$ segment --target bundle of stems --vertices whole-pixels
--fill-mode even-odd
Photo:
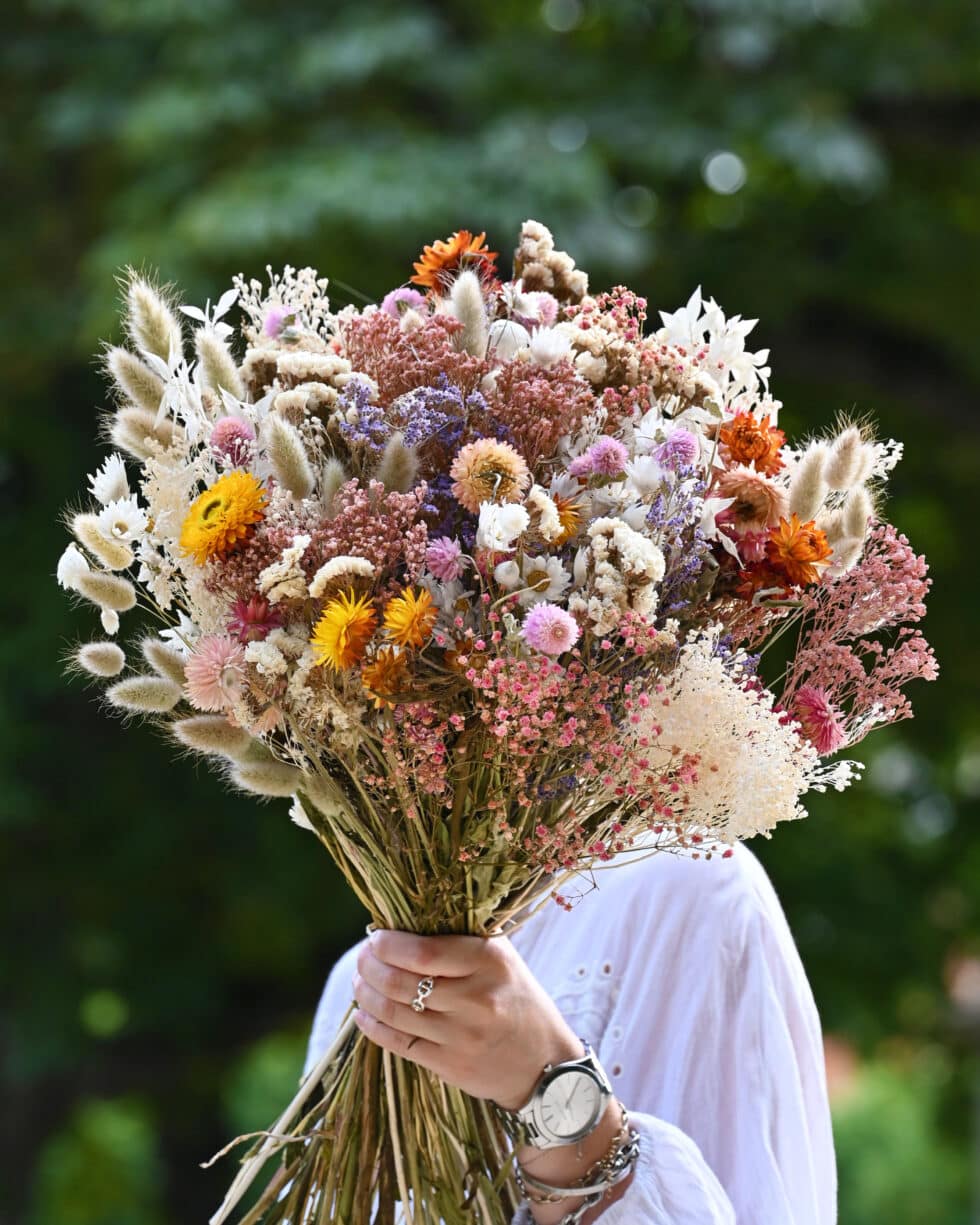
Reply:
[[[431,1225],[508,1225],[519,1202],[506,1138],[490,1106],[445,1083],[429,1071],[375,1046],[354,1027],[352,1004],[333,1043],[307,1075],[296,1096],[272,1127],[257,1136],[211,1225],[229,1222],[263,1168],[274,1159],[278,1166],[257,1201],[238,1218],[239,1225],[396,1225]],[[481,761],[472,737],[459,744],[449,770],[453,783],[451,808],[422,793],[398,770],[388,770],[382,787],[365,785],[363,765],[349,758],[342,776],[334,760],[329,769],[310,755],[305,784],[296,795],[309,822],[378,927],[428,934],[506,935],[513,932],[552,900],[562,883],[582,871],[582,863],[554,872],[519,851],[532,831],[570,819],[587,839],[610,838],[613,827],[621,831],[621,805],[599,781],[513,814],[505,835],[483,806],[489,788],[504,786],[497,769]],[[481,852],[468,859],[467,846],[480,846]],[[394,794],[401,795],[402,806],[391,807]],[[292,728],[294,746],[302,733]]]

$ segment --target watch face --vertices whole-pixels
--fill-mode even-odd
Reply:
[[[587,1072],[575,1069],[569,1069],[553,1080],[545,1087],[540,1108],[541,1120],[547,1129],[556,1137],[576,1138],[594,1122],[601,1105],[601,1090],[594,1077]]]

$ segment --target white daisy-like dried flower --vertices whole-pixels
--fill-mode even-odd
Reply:
[[[530,525],[530,516],[523,506],[513,503],[500,505],[495,503],[482,502],[479,509],[479,519],[476,537],[476,547],[480,549],[488,549],[496,551],[508,551],[517,539]]]
[[[309,585],[309,595],[315,599],[322,597],[328,586],[341,577],[372,577],[375,572],[374,564],[366,558],[350,555],[341,555],[330,559],[317,571]]]
[[[93,474],[88,475],[90,491],[97,501],[104,506],[111,502],[129,497],[130,492],[124,457],[115,451],[107,457],[99,469]]]
[[[148,521],[147,513],[139,504],[135,496],[131,495],[125,498],[112,500],[98,513],[97,518],[100,527],[105,536],[116,541],[133,542],[145,532]]]

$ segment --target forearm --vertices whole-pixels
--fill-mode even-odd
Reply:
[[[543,1150],[532,1147],[520,1147],[515,1156],[522,1171],[545,1183],[558,1187],[569,1187],[582,1179],[609,1151],[622,1124],[622,1108],[614,1098],[609,1102],[603,1115],[594,1131],[580,1143]],[[530,1203],[530,1210],[536,1225],[555,1225],[582,1202],[582,1197],[568,1197],[556,1203]],[[607,1207],[618,1200],[625,1193],[633,1173],[611,1189],[600,1203],[596,1205],[583,1217],[582,1225],[590,1225],[599,1219]]]

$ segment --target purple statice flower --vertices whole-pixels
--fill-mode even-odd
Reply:
[[[655,458],[662,466],[676,470],[694,465],[700,454],[700,445],[697,438],[691,432],[679,426],[672,431],[668,438],[653,452]]]
[[[629,453],[624,444],[608,435],[603,435],[598,438],[585,452],[574,459],[568,466],[568,473],[573,476],[582,476],[597,475],[610,477],[620,475],[624,470],[629,458]]]
[[[262,330],[263,335],[273,339],[277,338],[284,330],[295,322],[296,316],[295,312],[282,305],[273,305],[268,310],[265,317]]]
[[[426,554],[426,564],[433,575],[442,582],[451,582],[459,578],[463,570],[462,551],[458,542],[450,537],[442,536],[429,539]]]
[[[351,448],[364,448],[369,452],[380,454],[393,430],[387,421],[383,406],[371,402],[372,389],[364,379],[354,378],[346,386],[340,396],[338,405],[340,418],[339,430]],[[347,420],[348,416],[356,416],[356,421]]]
[[[646,516],[654,542],[662,549],[665,560],[665,574],[661,584],[660,608],[665,615],[682,609],[688,601],[692,586],[698,583],[713,547],[700,528],[706,485],[705,476],[695,467],[680,466],[672,472],[652,502]]]
[[[427,300],[423,294],[407,286],[402,286],[391,291],[383,298],[380,308],[381,311],[397,319],[408,309],[427,310]]]
[[[580,636],[580,628],[572,615],[559,606],[542,602],[534,606],[526,615],[522,628],[522,635],[530,647],[549,655],[559,655],[571,649]]]

